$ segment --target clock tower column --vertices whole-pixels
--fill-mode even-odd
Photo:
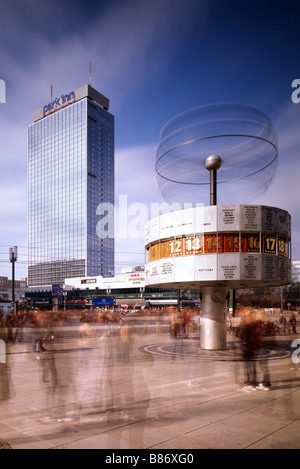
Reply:
[[[202,319],[200,330],[200,344],[202,349],[213,350],[219,350],[226,349],[226,295],[227,289],[223,287],[212,287],[205,287],[201,288],[202,299],[201,300],[201,321]]]

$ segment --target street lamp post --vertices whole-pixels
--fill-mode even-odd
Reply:
[[[17,260],[18,252],[18,248],[17,246],[13,246],[15,247],[9,249],[9,257],[10,261],[12,264],[12,306],[14,314],[15,315],[16,314],[15,295],[15,263]]]

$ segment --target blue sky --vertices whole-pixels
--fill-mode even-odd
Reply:
[[[300,78],[300,29],[299,25],[300,3],[296,1],[258,1],[244,2],[232,0],[122,0],[88,1],[0,0],[0,78],[6,82],[6,103],[0,105],[0,275],[11,276],[11,267],[7,261],[9,246],[20,245],[17,277],[27,276],[27,127],[32,121],[32,112],[50,101],[50,87],[52,83],[54,96],[59,96],[88,83],[90,61],[92,65],[92,85],[110,99],[110,110],[115,116],[116,180],[116,201],[120,195],[127,195],[128,205],[143,203],[147,206],[163,201],[154,181],[154,152],[162,125],[176,114],[197,106],[220,102],[240,103],[257,107],[271,119],[278,137],[278,164],[276,174],[269,188],[258,200],[253,197],[253,203],[276,206],[288,210],[292,216],[292,259],[300,259],[299,155],[300,141],[300,105],[292,102],[292,80]],[[143,239],[128,239],[116,240],[116,272],[123,266],[144,264]],[[243,203],[237,195],[236,203]]]

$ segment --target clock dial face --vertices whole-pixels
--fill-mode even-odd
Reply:
[[[222,300],[222,294],[220,292],[216,291],[212,293],[211,297],[213,301],[217,302],[221,302]]]

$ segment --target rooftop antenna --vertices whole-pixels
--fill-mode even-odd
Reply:
[[[50,101],[52,104],[52,90],[53,92],[52,88],[52,84],[50,90],[50,95],[51,99]]]
[[[91,86],[91,61],[89,64],[89,86]]]

